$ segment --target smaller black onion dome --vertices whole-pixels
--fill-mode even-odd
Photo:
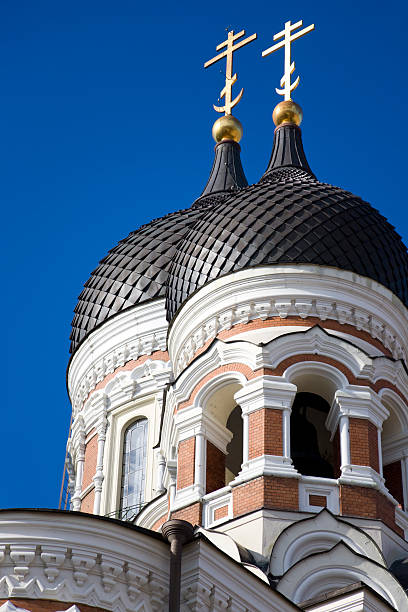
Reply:
[[[78,299],[72,324],[70,353],[74,352],[85,337],[99,325],[116,314],[130,307],[165,295],[168,270],[177,250],[177,246],[186,232],[202,214],[202,210],[188,209],[166,215],[151,222],[130,233],[128,237],[118,243],[101,261],[91,275]]]
[[[373,279],[388,288],[408,307],[408,257],[407,250],[400,237],[384,217],[366,202],[347,191],[318,181],[310,169],[303,150],[300,127],[292,123],[283,123],[275,131],[273,151],[267,170],[259,182],[238,192],[207,210],[185,235],[170,270],[166,296],[167,316],[170,321],[186,299],[195,291],[212,280],[242,269],[273,264],[309,264],[340,268]]]
[[[91,275],[78,299],[72,324],[70,353],[74,353],[86,336],[101,324],[117,314],[133,306],[165,296],[169,270],[172,262],[176,256],[178,247],[188,230],[198,221],[208,208],[220,203],[247,184],[240,158],[240,145],[232,139],[224,140],[215,146],[215,157],[210,177],[202,194],[191,208],[166,215],[143,226],[118,243],[99,264]]]

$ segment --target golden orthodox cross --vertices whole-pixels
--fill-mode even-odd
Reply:
[[[286,22],[284,30],[274,35],[273,40],[277,40],[280,38],[285,37],[282,41],[263,51],[262,53],[262,57],[268,56],[275,51],[283,47],[285,48],[284,75],[281,79],[280,84],[283,89],[276,88],[277,93],[284,96],[284,100],[291,100],[291,92],[299,85],[300,79],[299,75],[291,85],[291,76],[295,69],[295,63],[291,61],[291,43],[295,40],[306,34],[314,29],[315,25],[313,24],[294,34],[292,32],[303,25],[303,21],[301,20],[292,25],[290,21]]]
[[[242,88],[239,94],[232,101],[232,87],[237,79],[237,73],[233,74],[233,53],[245,45],[251,42],[257,38],[257,34],[252,35],[240,42],[234,45],[234,41],[235,41],[245,35],[245,29],[236,34],[235,35],[233,30],[228,32],[227,40],[219,44],[216,48],[217,51],[226,46],[226,50],[211,59],[204,64],[204,68],[206,68],[225,57],[226,57],[226,78],[225,85],[220,94],[220,98],[225,97],[225,105],[221,107],[213,105],[215,110],[220,113],[225,111],[225,115],[230,115],[233,107],[241,100],[244,90]]]

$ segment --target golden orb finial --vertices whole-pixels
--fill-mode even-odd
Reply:
[[[276,126],[277,127],[285,123],[290,123],[295,124],[299,126],[301,122],[303,117],[303,113],[301,107],[297,104],[291,100],[284,100],[277,104],[273,112],[273,120]]]
[[[238,143],[241,139],[243,134],[243,129],[242,125],[239,120],[232,115],[228,114],[217,119],[214,124],[212,129],[212,133],[214,140],[218,143],[224,140],[232,140]]]

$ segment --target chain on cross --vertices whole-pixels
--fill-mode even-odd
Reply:
[[[277,93],[284,96],[284,100],[291,100],[291,92],[299,85],[300,77],[298,76],[295,81],[291,84],[291,76],[295,69],[295,62],[291,62],[291,43],[314,29],[315,25],[313,24],[294,34],[292,32],[303,25],[303,21],[301,20],[292,25],[290,21],[286,22],[284,30],[274,35],[273,40],[277,40],[280,38],[285,37],[282,41],[263,51],[262,53],[262,57],[268,56],[275,51],[283,47],[285,48],[284,74],[280,82],[282,89],[275,88]]]
[[[225,112],[225,115],[230,115],[232,108],[238,104],[242,97],[244,91],[243,87],[238,95],[232,100],[232,87],[237,80],[237,73],[233,74],[233,53],[245,45],[251,42],[257,38],[257,34],[252,35],[240,42],[234,45],[234,41],[235,41],[245,35],[245,29],[236,34],[232,30],[228,32],[227,40],[219,44],[216,48],[217,52],[226,46],[226,50],[211,59],[204,64],[204,68],[206,68],[225,57],[226,57],[226,78],[225,85],[220,94],[220,98],[225,97],[225,106],[219,106],[213,105],[214,109],[220,113]]]

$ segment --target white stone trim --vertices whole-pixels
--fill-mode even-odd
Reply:
[[[267,375],[262,375],[247,381],[242,389],[235,393],[234,398],[241,408],[244,414],[249,414],[254,411],[267,408],[278,410],[290,410],[297,391],[297,387],[289,382],[283,377]]]
[[[307,476],[303,475],[299,481],[299,510],[306,512],[320,512],[322,508],[321,506],[315,506],[309,503],[309,495],[317,495],[326,497],[326,506],[333,514],[337,515],[340,513],[339,496],[339,488],[337,480],[312,476]]]
[[[168,596],[168,578],[169,556],[167,544],[156,538],[113,522],[90,516],[79,516],[74,513],[31,511],[2,511],[0,515],[0,550],[4,550],[0,571],[0,598],[18,597],[32,599],[59,600],[63,609],[63,603],[75,601],[80,608],[81,603],[118,612],[132,612],[139,608],[161,612],[165,607]]]
[[[233,612],[245,612],[249,611],[266,612],[297,612],[298,608],[269,587],[265,580],[238,562],[228,558],[227,553],[223,554],[214,546],[204,540],[199,540],[195,546],[186,546],[183,550],[181,576],[181,612],[189,612],[194,609],[204,612],[227,610]]]
[[[103,325],[92,332],[81,344],[74,354],[69,365],[68,376],[68,387],[74,411],[77,412],[95,386],[109,374],[130,360],[135,360],[144,355],[148,355],[157,350],[166,351],[166,337],[168,324],[166,319],[165,300],[161,299],[131,308],[106,321]]]
[[[341,415],[362,419],[366,419],[373,423],[377,428],[381,428],[384,421],[389,415],[389,411],[382,403],[377,393],[368,387],[353,385],[349,385],[345,388],[335,392],[335,400],[328,416],[327,421],[327,426],[330,431],[335,432]]]
[[[326,601],[319,603],[307,605],[302,609],[306,612],[390,612],[394,609],[363,586],[357,592],[347,593],[335,596]]]
[[[283,318],[293,315],[306,319],[311,316],[325,320],[332,319],[353,325],[356,329],[366,331],[374,338],[378,338],[392,352],[394,359],[406,358],[405,348],[408,344],[408,321],[407,310],[394,294],[383,286],[372,280],[347,271],[322,266],[289,264],[253,268],[233,273],[207,284],[189,298],[183,305],[172,324],[169,334],[169,349],[177,376],[184,369],[197,350],[221,331],[232,328],[236,324],[276,316]]]
[[[148,529],[152,529],[153,525],[162,517],[168,512],[168,500],[167,491],[165,493],[153,500],[144,508],[139,513],[135,519],[134,524]]]
[[[299,472],[293,466],[291,458],[281,456],[267,455],[263,455],[252,459],[241,465],[243,466],[237,477],[228,484],[232,487],[238,486],[261,476],[271,476],[290,477],[299,479],[301,476]]]
[[[408,597],[400,584],[385,567],[357,554],[343,543],[339,543],[329,551],[307,557],[293,566],[286,572],[277,585],[277,590],[283,594],[295,603],[299,603],[330,591],[347,586],[355,582],[363,582],[375,591],[397,610],[403,610],[408,609]]]
[[[337,518],[325,509],[314,516],[293,523],[281,532],[273,546],[269,569],[272,576],[282,576],[294,565],[299,561],[315,553],[330,550],[339,542],[344,542],[355,552],[368,558],[387,568],[385,560],[377,544],[368,534],[349,523]]]
[[[202,512],[203,522],[203,527],[206,528],[214,527],[233,518],[232,494],[230,485],[208,494],[202,498],[203,506]],[[215,514],[216,510],[224,506],[228,506],[228,515],[220,519],[215,519]]]

